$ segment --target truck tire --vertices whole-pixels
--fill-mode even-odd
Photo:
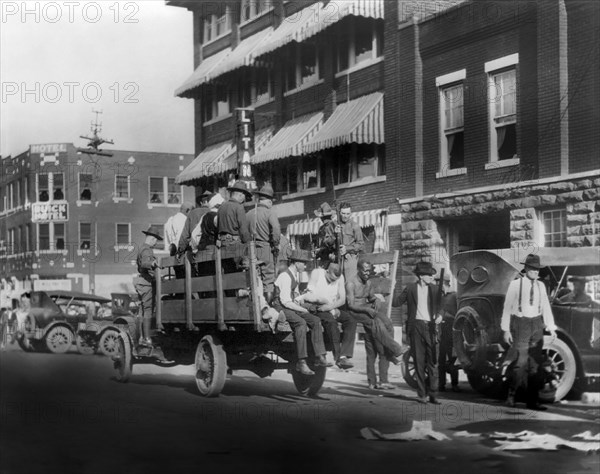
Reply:
[[[324,382],[326,374],[326,367],[316,366],[310,368],[316,373],[313,375],[304,375],[300,373],[293,368],[291,372],[294,384],[298,392],[302,395],[312,397],[316,396],[320,390]]]
[[[51,328],[47,333],[45,337],[46,346],[49,351],[53,353],[66,353],[72,345],[73,339],[73,332],[65,326],[58,325]]]
[[[117,347],[117,353],[113,356],[114,368],[116,371],[116,377],[117,381],[124,383],[128,382],[132,372],[133,359],[131,341],[128,334],[123,331],[118,332]]]
[[[225,384],[227,372],[227,357],[222,345],[216,336],[207,335],[202,338],[198,344],[195,356],[195,378],[198,389],[201,395],[205,397],[217,397],[221,392]]]

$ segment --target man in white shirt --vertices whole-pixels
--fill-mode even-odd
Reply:
[[[302,250],[293,250],[289,258],[290,266],[278,276],[275,282],[275,297],[273,303],[275,309],[284,313],[287,321],[292,329],[296,346],[298,360],[294,369],[304,375],[315,375],[306,362],[308,356],[307,339],[307,327],[311,328],[310,337],[316,359],[314,365],[326,367],[333,365],[327,361],[325,356],[326,352],[323,339],[323,328],[321,324],[321,320],[295,301],[299,296],[299,284],[300,274],[305,271],[306,264],[312,260],[310,253]]]
[[[543,337],[544,329],[548,330],[552,338],[556,338],[556,327],[547,294],[545,285],[537,279],[541,265],[539,255],[529,254],[523,263],[525,275],[511,282],[507,291],[502,314],[501,325],[504,341],[511,346],[507,354],[505,363],[514,362],[509,378],[509,394],[506,404],[514,408],[516,391],[521,387],[525,390],[527,407],[536,410],[546,410],[546,407],[539,404],[538,395],[540,379],[538,371],[543,359]]]
[[[343,369],[348,369],[354,366],[348,359],[352,358],[356,333],[357,321],[345,312],[340,312],[340,308],[346,303],[345,280],[339,264],[330,263],[327,269],[315,268],[311,274],[306,293],[298,298],[296,302],[305,302],[314,304],[314,313],[320,318],[328,337],[332,341],[334,358],[337,366]],[[338,323],[342,323],[343,336],[340,332]]]
[[[174,256],[177,252],[177,247],[186,222],[187,216],[190,210],[194,208],[193,203],[185,202],[180,206],[180,210],[173,216],[168,219],[165,225],[165,233],[166,247],[169,251],[171,256]]]

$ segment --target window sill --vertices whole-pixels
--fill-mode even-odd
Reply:
[[[514,158],[510,159],[493,161],[489,163],[486,163],[484,167],[485,170],[491,170],[499,168],[509,167],[512,166],[516,166],[520,164],[520,159],[518,158]]]
[[[318,79],[303,84],[297,87],[286,92],[284,92],[284,97],[287,97],[296,93],[307,89],[314,86],[324,83],[324,79]]]
[[[467,173],[467,168],[465,167],[460,167],[462,168],[449,169],[445,169],[442,171],[436,173],[436,179],[439,179],[449,177],[462,175],[466,175]]]
[[[83,205],[91,205],[92,203],[92,201],[90,200],[76,200],[76,205],[77,207],[81,207]]]
[[[335,190],[351,188],[375,183],[384,182],[386,181],[386,177],[384,174],[383,176],[369,177],[363,178],[359,180],[353,181],[352,182],[339,184],[334,186]]]
[[[114,203],[122,202],[126,202],[130,204],[133,202],[133,198],[129,198],[113,197],[112,199]]]
[[[178,208],[183,204],[183,200],[182,203],[170,203],[172,204],[166,203],[147,203],[147,207],[148,209],[159,208]]]
[[[57,255],[61,254],[66,256],[68,254],[68,250],[62,249],[64,250],[60,250],[56,249],[58,250],[39,250],[35,251],[35,255],[37,256],[42,255]]]
[[[117,252],[124,250],[131,252],[134,250],[134,245],[114,245],[113,248],[114,251]]]
[[[230,113],[216,117],[207,121],[203,122],[203,126],[209,126],[229,118],[233,116],[233,115],[232,111]]]
[[[228,35],[231,34],[232,30],[231,29],[224,32],[220,35],[210,39],[202,43],[202,47],[205,47]]]
[[[289,194],[282,197],[282,200],[289,200],[303,197],[317,194],[325,192],[325,188],[324,187],[320,187],[318,188],[309,188],[309,189],[294,193]]]
[[[368,67],[379,63],[383,61],[383,55],[374,59],[363,61],[350,67],[335,74],[335,78],[339,78],[345,76],[354,72]]]

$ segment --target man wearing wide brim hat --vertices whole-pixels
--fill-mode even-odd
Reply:
[[[545,411],[546,407],[539,404],[538,394],[540,386],[539,368],[544,358],[542,350],[544,330],[550,331],[552,339],[556,338],[556,327],[547,294],[545,285],[538,280],[539,271],[542,267],[539,255],[529,254],[523,263],[525,275],[512,281],[508,288],[504,303],[501,322],[504,342],[510,345],[505,361],[505,365],[513,362],[512,369],[509,368],[509,393],[506,404],[514,408],[517,389],[524,389],[526,396],[527,408]]]
[[[567,279],[573,286],[573,290],[567,294],[561,297],[558,301],[561,304],[571,304],[569,303],[588,304],[593,302],[593,301],[590,295],[586,294],[585,289],[587,281],[587,278],[583,276],[572,276]]]
[[[334,211],[326,201],[320,205],[318,209],[314,211],[315,215],[321,219],[322,223],[318,231],[317,238],[317,242],[315,250],[315,257],[319,260],[319,265],[325,268],[332,262],[336,260],[336,227],[333,218]]]
[[[266,263],[260,269],[260,274],[264,288],[266,300],[271,303],[273,299],[273,285],[275,277],[275,264],[279,250],[281,232],[278,218],[275,212],[272,208],[273,204],[274,192],[270,184],[266,184],[253,193],[257,196],[256,206],[247,213],[247,218],[249,223],[251,235],[256,244],[257,258]]]
[[[277,310],[283,312],[292,330],[297,352],[297,362],[294,369],[304,375],[315,375],[307,363],[308,354],[307,339],[307,330],[310,326],[310,335],[315,357],[314,366],[326,367],[333,365],[326,361],[326,352],[323,337],[323,329],[320,319],[295,301],[299,294],[300,275],[306,270],[306,264],[312,260],[311,253],[303,250],[293,250],[289,258],[290,266],[278,276],[274,284],[276,295],[273,302],[273,307]]]
[[[140,312],[142,316],[142,334],[139,342],[143,345],[152,346],[152,341],[150,336],[151,326],[151,322],[155,307],[155,291],[156,271],[158,267],[158,262],[153,250],[157,242],[163,240],[161,233],[161,229],[157,226],[152,225],[145,231],[141,232],[146,235],[145,240],[139,250],[137,257],[137,262],[138,276],[134,277],[133,283],[139,298],[140,304]]]
[[[393,300],[393,306],[400,306],[405,303],[407,304],[407,315],[406,330],[412,352],[415,371],[415,378],[417,385],[418,403],[440,404],[437,398],[438,384],[438,366],[436,325],[441,324],[442,318],[439,314],[435,298],[436,289],[433,284],[433,276],[437,273],[431,262],[418,261],[413,272],[417,277],[417,282],[408,284],[400,294],[395,296]]]
[[[227,246],[242,243],[248,243],[251,239],[250,231],[246,214],[243,205],[244,202],[252,198],[252,193],[249,191],[246,183],[242,181],[238,181],[226,189],[230,192],[230,198],[220,206],[217,214],[218,218],[218,234],[222,246]]]

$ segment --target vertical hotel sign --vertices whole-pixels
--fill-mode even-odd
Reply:
[[[251,156],[254,155],[255,145],[254,113],[254,109],[242,108],[236,108],[236,137],[237,153],[238,175],[240,180],[246,181],[250,188],[253,189],[256,187],[251,168]]]

